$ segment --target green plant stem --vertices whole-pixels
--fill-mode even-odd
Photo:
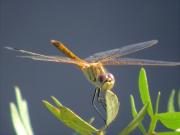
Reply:
[[[134,117],[133,121],[130,122],[126,128],[122,130],[123,131],[118,134],[119,135],[129,135],[131,131],[132,132],[135,128],[137,128],[140,122],[141,122],[145,115],[147,111],[148,103],[147,104],[143,106],[143,107],[139,112],[135,118]]]
[[[131,106],[132,110],[131,108],[132,111],[132,115],[134,119],[137,115],[137,112],[134,99],[133,95],[130,95]],[[140,122],[138,128],[139,126],[140,131],[145,135],[147,134],[146,131],[146,130],[143,125],[142,122]]]
[[[180,89],[178,92],[178,108],[180,112]]]
[[[151,118],[151,121],[148,133],[148,135],[153,135],[154,133],[154,131],[156,127],[157,120],[154,114]],[[155,113],[156,115],[158,112],[159,104],[160,96],[160,92],[158,92],[158,95],[156,100]]]
[[[168,103],[168,109],[167,107],[168,112],[175,112],[174,101],[175,94],[175,90],[172,90],[172,91],[169,98]]]
[[[154,114],[151,119],[151,122],[149,128],[148,135],[152,135],[153,134],[156,127],[157,120]]]
[[[156,101],[155,112],[156,115],[158,112],[159,105],[160,97],[161,93],[159,91],[158,94]]]
[[[101,131],[96,134],[97,135],[105,135],[105,132],[103,131]]]
[[[159,132],[155,134],[157,135],[179,135],[180,133],[171,131],[166,131],[168,132]]]

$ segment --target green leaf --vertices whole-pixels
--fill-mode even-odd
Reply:
[[[180,89],[178,92],[178,106],[180,112]]]
[[[89,119],[88,122],[90,124],[91,124],[95,121],[95,117],[93,117]]]
[[[139,78],[139,90],[142,102],[144,105],[148,103],[149,104],[148,107],[148,113],[151,117],[153,116],[153,112],[151,100],[150,96],[149,91],[148,83],[145,70],[144,68],[141,68]]]
[[[154,114],[151,118],[151,121],[149,127],[148,134],[153,134],[155,130],[157,124],[157,120],[155,116],[156,114],[158,114],[159,105],[160,97],[161,93],[159,91],[158,93],[156,101],[155,110],[155,115]]]
[[[133,120],[132,122],[128,124],[128,126],[124,129],[123,130],[120,134],[119,132],[119,135],[127,135],[131,133],[129,132],[132,132],[136,127],[137,129],[137,127],[139,124],[143,119],[147,111],[148,106],[148,102],[147,104],[143,106],[143,107],[137,115]]]
[[[154,114],[152,118],[151,116],[151,120],[148,131],[148,135],[154,134],[157,122],[157,119]]]
[[[161,93],[159,91],[158,94],[156,101],[155,112],[156,115],[158,113],[159,105],[160,97]]]
[[[177,132],[161,132],[156,134],[157,135],[180,135],[180,131],[179,133]]]
[[[156,117],[159,121],[160,120],[161,123],[166,127],[170,129],[171,129],[175,130],[180,128],[180,112],[168,112],[166,113],[160,113],[156,115]]]
[[[134,119],[137,115],[137,112],[135,104],[133,95],[130,95],[131,105],[131,112]],[[139,126],[138,126],[141,132],[145,135],[146,135],[146,131],[142,123],[143,122],[139,122]]]
[[[17,109],[15,104],[14,103],[10,103],[10,109],[11,115],[13,126],[17,135],[28,135],[21,120]]]
[[[15,89],[17,104],[19,112],[19,114],[23,123],[28,134],[29,135],[33,135],[33,133],[31,125],[29,116],[28,105],[26,101],[27,100],[25,100],[22,98],[20,90],[18,86],[15,86]]]
[[[51,96],[51,98],[53,101],[58,107],[59,108],[63,107],[63,105],[59,102],[61,101],[59,101],[53,96]]]
[[[108,90],[107,91],[105,96],[106,104],[106,111],[107,115],[106,122],[106,126],[108,126],[116,117],[118,113],[120,104],[118,100],[118,98],[112,91]]]
[[[90,124],[92,124],[94,122],[95,118],[93,117],[89,119],[88,122]],[[79,133],[75,132],[74,131],[73,135],[81,135]]]
[[[15,91],[17,103],[17,107],[14,103],[10,103],[10,109],[13,125],[17,135],[33,135],[33,131],[31,125],[29,116],[28,107],[26,100],[23,99],[21,95],[20,89],[16,86],[15,87]]]
[[[172,91],[169,98],[168,103],[168,109],[167,107],[168,112],[175,112],[174,104],[175,90],[172,90]]]
[[[100,131],[94,127],[87,122],[85,121],[76,114],[71,110],[68,108],[64,106],[54,97],[52,97],[52,98],[54,102],[57,106],[58,107],[53,106],[53,105],[46,101],[43,101],[44,104],[47,109],[59,120],[63,123],[70,128],[71,128],[82,135],[93,135],[91,134],[96,133]]]

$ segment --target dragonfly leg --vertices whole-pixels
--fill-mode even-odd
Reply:
[[[95,103],[96,97],[98,99],[100,95],[100,88],[96,88],[93,96],[92,102],[93,106],[101,118],[103,119],[104,123],[106,123],[106,121],[103,115],[99,109],[97,107]]]
[[[105,111],[106,111],[106,107],[105,98],[101,96],[100,95],[100,91],[97,95],[97,99],[98,103],[100,103],[102,106],[104,110]]]

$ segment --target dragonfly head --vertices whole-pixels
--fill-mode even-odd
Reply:
[[[102,74],[98,76],[98,80],[101,86],[102,90],[111,90],[113,87],[115,82],[115,78],[114,78],[113,74],[109,73],[105,73],[107,74]]]

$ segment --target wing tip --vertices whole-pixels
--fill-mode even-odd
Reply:
[[[8,50],[17,51],[25,51],[18,48],[11,47],[7,46],[3,47]]]
[[[17,51],[21,50],[20,49],[7,46],[3,47],[8,50]]]
[[[151,39],[152,44],[157,44],[159,41],[156,39],[152,40]]]
[[[14,50],[14,48],[7,46],[3,48],[10,50]]]

